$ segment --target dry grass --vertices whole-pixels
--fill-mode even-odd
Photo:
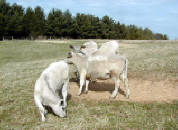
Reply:
[[[126,129],[130,128],[135,129],[177,129],[177,124],[176,120],[177,116],[178,102],[176,101],[172,104],[165,103],[161,104],[155,102],[148,104],[133,103],[117,101],[101,101],[93,102],[78,98],[70,97],[67,110],[68,114],[68,118],[59,118],[51,114],[47,114],[47,119],[45,123],[41,123],[39,113],[37,108],[35,107],[33,99],[33,89],[35,81],[39,76],[44,68],[45,68],[52,62],[57,61],[65,57],[67,53],[69,44],[80,44],[84,42],[81,40],[75,40],[69,41],[60,44],[56,43],[44,43],[36,41],[10,41],[0,42],[0,129],[43,129],[41,128],[49,129],[85,129],[104,128],[108,129],[110,128],[115,129],[117,128]],[[146,43],[140,44],[134,43],[133,45],[129,45],[126,43],[121,44],[120,53],[124,53],[129,59],[129,78],[140,78],[152,80],[161,80],[168,79],[175,82],[178,78],[178,42],[173,42],[171,43],[158,43],[152,44]],[[103,42],[102,40],[97,42]]]

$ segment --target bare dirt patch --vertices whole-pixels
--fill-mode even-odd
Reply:
[[[114,89],[114,84],[111,80],[105,81],[98,81],[95,83],[90,83],[89,85],[89,89],[88,94],[85,94],[83,91],[82,95],[78,96],[77,95],[78,90],[79,88],[77,83],[75,82],[71,82],[69,92],[70,96],[77,98],[99,101],[100,100],[115,100],[120,101],[139,102],[146,103],[151,102],[155,102],[153,101],[159,102],[163,102],[170,103],[174,101],[174,100],[178,100],[178,81],[172,81],[168,80],[160,81],[154,81],[144,80],[133,79],[129,80],[129,86],[131,94],[130,93],[130,98],[128,99],[125,98],[125,89],[122,83],[118,94],[116,98],[114,99],[110,99],[111,93]]]

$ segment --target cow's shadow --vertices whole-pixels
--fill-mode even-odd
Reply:
[[[109,91],[111,94],[113,92],[115,88],[115,84],[111,82],[90,82],[89,85],[88,89],[91,91]],[[126,96],[124,91],[120,89],[119,88],[118,93],[119,93],[125,96]]]

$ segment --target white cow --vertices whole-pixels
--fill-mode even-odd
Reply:
[[[93,41],[88,41],[90,42],[86,42],[82,45],[81,49],[81,53],[82,51],[85,55],[89,56],[93,53],[97,51],[98,49],[97,43]],[[83,47],[83,48],[82,49],[82,47]]]
[[[36,106],[38,107],[41,115],[42,121],[45,121],[45,116],[47,113],[47,109],[46,111],[45,106],[48,106],[52,108],[52,110],[57,116],[64,117],[66,116],[66,111],[65,109],[67,105],[67,95],[69,80],[69,68],[67,63],[63,61],[58,61],[60,62],[55,62],[51,64],[50,65],[48,68],[43,71],[39,79],[36,81],[34,91],[34,98]]]
[[[73,46],[73,45],[68,46],[76,52],[79,52],[87,56],[90,56],[91,55],[98,50],[98,47],[96,42],[92,41],[90,41],[83,43],[83,45],[82,46],[76,45]],[[78,80],[80,76],[79,75],[80,71],[79,73],[79,69],[78,71],[77,69],[75,73]]]
[[[87,94],[89,81],[95,81],[98,79],[104,80],[112,78],[115,83],[115,89],[112,94],[111,97],[111,98],[115,98],[118,92],[118,90],[120,86],[120,80],[122,80],[126,89],[126,97],[129,98],[130,90],[129,92],[128,83],[127,73],[128,65],[128,59],[123,56],[118,55],[104,56],[87,57],[86,55],[82,55],[78,53],[70,52],[68,54],[68,63],[72,63],[75,64],[80,73],[80,88],[78,94],[79,95],[81,94],[84,83],[86,82],[86,92]]]
[[[70,48],[73,49],[74,52],[79,52],[85,54],[87,56],[100,56],[98,55],[105,56],[109,56],[117,54],[117,52],[119,48],[119,43],[115,40],[113,40],[102,44],[100,48],[98,48],[97,43],[93,41],[91,41],[87,42],[80,46],[78,45],[70,45]]]
[[[119,49],[119,43],[117,41],[113,40],[114,41],[110,41],[102,44],[100,48],[90,56],[100,56],[98,55],[104,56],[108,56],[115,55],[116,54],[118,49]]]
[[[86,42],[81,46],[76,45],[72,45],[68,46],[75,52],[78,53],[78,52],[82,54],[80,55],[86,55],[90,61],[90,59],[92,59],[96,58],[99,59],[104,57],[102,56],[106,57],[114,55],[116,55],[119,48],[119,43],[115,40],[113,40],[102,44],[100,48],[98,49],[97,43],[93,41]],[[79,79],[80,70],[77,69],[77,78]]]

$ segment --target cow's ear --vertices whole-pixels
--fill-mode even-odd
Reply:
[[[69,48],[74,49],[73,45],[69,45]]]
[[[72,58],[72,52],[68,52],[67,58]]]
[[[81,49],[85,49],[87,47],[85,45],[81,45]]]

